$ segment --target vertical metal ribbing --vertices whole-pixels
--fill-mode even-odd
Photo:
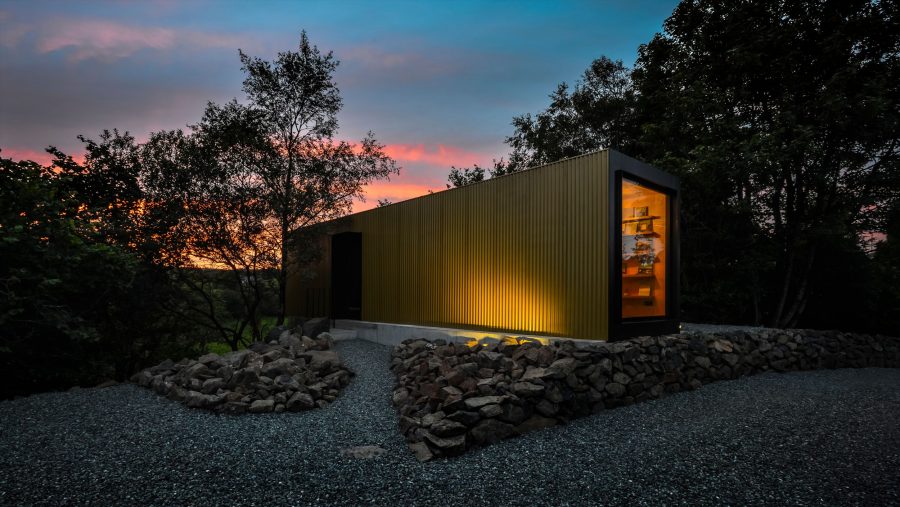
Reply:
[[[605,338],[608,315],[608,152],[598,152],[503,177],[357,214],[346,222],[347,229],[363,233],[363,317],[367,320],[462,327],[491,328],[524,333],[539,333],[580,338]],[[311,283],[295,284],[300,287],[329,287],[325,275]]]

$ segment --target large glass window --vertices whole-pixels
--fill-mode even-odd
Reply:
[[[623,178],[622,185],[622,318],[647,317],[663,317],[666,313],[666,246],[669,203],[667,194],[654,190],[634,181]]]

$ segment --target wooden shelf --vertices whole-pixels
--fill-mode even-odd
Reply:
[[[624,274],[622,275],[623,279],[638,279],[653,278],[656,276],[652,273],[648,273],[644,274]]]
[[[643,221],[650,220],[659,219],[662,217],[658,216],[649,216],[645,217],[625,218],[621,219],[623,223],[627,223]]]
[[[649,232],[630,234],[622,234],[622,237],[659,237],[659,234],[653,231]]]
[[[624,300],[646,300],[650,301],[654,300],[652,295],[648,296],[630,295],[624,295],[622,296]]]

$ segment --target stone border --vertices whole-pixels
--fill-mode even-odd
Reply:
[[[184,359],[177,363],[167,360],[160,364],[142,371],[132,377],[132,381],[188,406],[231,414],[300,411],[325,406],[335,400],[341,390],[349,384],[353,372],[343,366],[338,355],[332,348],[332,341],[328,333],[322,333],[316,340],[284,330],[277,341],[253,344],[247,349],[222,355],[208,353],[196,360]]]
[[[707,383],[770,371],[780,372],[847,367],[900,367],[900,338],[825,331],[765,329],[753,332],[694,333],[641,338],[582,347],[566,341],[544,345],[531,340],[513,340],[470,346],[438,340],[407,340],[393,350],[391,368],[398,379],[391,398],[400,414],[400,428],[419,460],[426,461],[436,457],[459,455],[465,451],[610,408],[653,399],[669,394],[695,389]]]

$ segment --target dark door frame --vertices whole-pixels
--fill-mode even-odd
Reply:
[[[362,234],[357,232],[346,232],[331,235],[331,295],[330,318],[337,319],[361,320],[362,280]]]

